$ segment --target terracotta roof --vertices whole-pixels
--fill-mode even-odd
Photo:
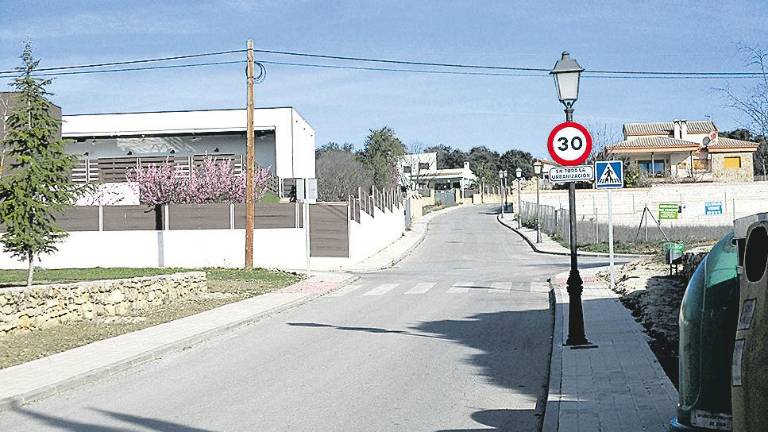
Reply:
[[[676,139],[668,137],[657,137],[652,136],[648,137],[642,137],[627,141],[622,141],[607,147],[612,151],[626,149],[647,149],[683,148],[695,150],[699,148],[699,144],[694,142]]]
[[[625,123],[623,128],[624,136],[630,136],[665,135],[672,135],[674,126],[672,122],[648,122],[646,123]],[[703,134],[718,130],[712,121],[707,120],[705,121],[686,121],[688,134]]]
[[[715,141],[709,144],[707,148],[714,150],[722,149],[741,148],[752,148],[756,150],[758,148],[759,144],[755,142],[734,139],[723,137],[718,137]]]

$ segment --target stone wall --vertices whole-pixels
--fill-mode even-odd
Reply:
[[[753,181],[754,177],[754,170],[753,157],[752,153],[744,152],[735,152],[731,153],[713,153],[711,161],[711,170],[713,175],[718,181],[725,182],[734,182]],[[740,157],[742,166],[738,169],[727,169],[724,167],[725,157]]]
[[[186,272],[175,274],[112,280],[105,280],[0,289],[0,337],[11,332],[27,330],[41,329],[67,322],[90,320],[99,317],[122,316],[146,310],[178,299],[199,295],[207,291],[206,272]]]

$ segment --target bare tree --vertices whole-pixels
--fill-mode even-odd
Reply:
[[[622,131],[617,127],[601,121],[588,122],[586,126],[593,140],[593,146],[588,161],[592,163],[597,160],[606,160],[610,158],[610,146],[619,142],[623,139]]]
[[[357,159],[354,153],[350,151],[336,149],[323,152],[316,160],[316,172],[318,180],[319,201],[346,201],[349,195],[356,195],[358,187],[368,190],[373,182],[373,172]]]
[[[740,49],[747,59],[747,66],[757,69],[757,83],[751,87],[746,87],[740,91],[736,91],[730,85],[714,89],[721,93],[726,101],[726,105],[738,111],[744,116],[743,127],[750,131],[754,135],[764,138],[768,136],[768,51],[759,47],[753,47],[741,44]],[[768,145],[762,142],[754,156],[754,157],[761,170],[761,174],[765,175],[768,171]]]

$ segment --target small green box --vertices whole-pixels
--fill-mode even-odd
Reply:
[[[680,206],[676,203],[660,203],[658,206],[658,220],[677,220],[680,209]]]

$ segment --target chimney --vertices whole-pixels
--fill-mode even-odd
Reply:
[[[467,161],[465,161],[463,165],[465,171],[470,169],[470,163]]]
[[[688,135],[687,120],[680,120],[680,139],[688,141]]]
[[[678,120],[674,120],[673,123],[673,138],[677,139],[681,139],[680,136],[681,136],[680,131],[681,133],[680,121]]]

